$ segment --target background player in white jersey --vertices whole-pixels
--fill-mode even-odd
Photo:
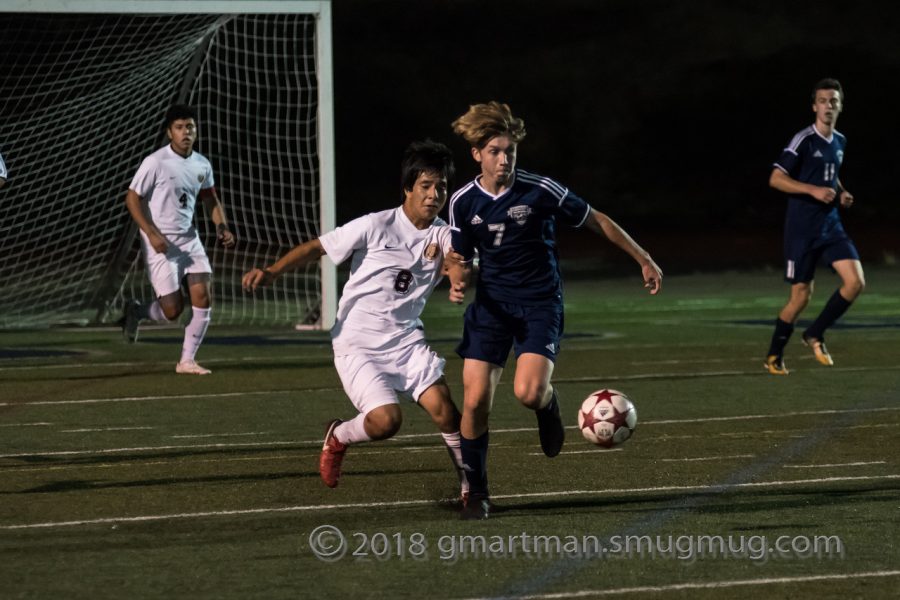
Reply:
[[[833,366],[833,360],[825,345],[824,333],[851,305],[862,292],[865,285],[864,274],[857,249],[843,228],[838,207],[848,208],[854,204],[854,197],[842,184],[839,175],[846,143],[845,137],[834,128],[842,110],[844,96],[841,84],[836,79],[823,79],[814,86],[811,100],[816,122],[795,135],[773,166],[769,182],[770,186],[789,195],[785,221],[784,246],[786,262],[785,280],[791,284],[789,300],[779,313],[764,367],[772,375],[788,375],[782,354],[801,313],[808,304],[813,291],[816,266],[820,262],[830,265],[841,278],[842,284],[832,295],[816,319],[802,334],[803,342],[811,348],[817,361],[824,366]]]
[[[210,288],[211,265],[193,223],[196,200],[202,200],[212,221],[216,224],[218,240],[227,248],[234,246],[235,238],[228,226],[224,210],[215,190],[213,173],[209,160],[192,149],[198,135],[195,113],[189,106],[174,105],[166,113],[163,126],[171,142],[144,159],[130,185],[125,200],[127,208],[139,228],[148,274],[158,299],[149,305],[141,305],[134,301],[127,304],[123,323],[123,332],[130,341],[136,341],[140,318],[166,322],[175,319],[185,310],[181,289],[182,280],[186,278],[193,314],[190,322],[186,327],[181,357],[176,367],[176,373],[203,375],[211,372],[194,361],[209,324],[211,311]]]
[[[272,265],[245,273],[242,286],[249,291],[269,283],[285,272],[310,264],[326,254],[336,265],[351,258],[351,272],[340,299],[336,321],[331,331],[335,364],[345,391],[360,414],[348,421],[333,420],[328,426],[319,464],[321,478],[328,487],[338,486],[344,454],[350,444],[391,438],[403,423],[397,393],[409,396],[427,411],[441,432],[459,476],[463,499],[468,490],[459,450],[459,412],[453,403],[443,373],[444,361],[426,343],[420,315],[431,292],[446,269],[462,269],[458,262],[444,260],[451,249],[449,228],[437,216],[446,202],[448,185],[454,171],[451,151],[443,144],[428,141],[411,143],[403,156],[401,181],[404,199],[401,207],[365,215],[317,238],[297,246]],[[451,300],[462,301],[462,292],[451,291]]]
[[[514,346],[516,358],[513,392],[522,404],[536,412],[542,451],[549,457],[557,456],[565,440],[557,393],[550,381],[563,332],[563,293],[555,239],[557,225],[584,226],[601,235],[625,251],[640,265],[645,285],[653,295],[661,289],[662,272],[652,259],[619,225],[560,184],[548,178],[521,170],[516,165],[518,143],[525,137],[524,120],[514,117],[506,104],[491,102],[473,105],[452,124],[453,130],[470,144],[472,156],[479,164],[482,173],[454,194],[449,208],[453,248],[468,262],[478,251],[480,266],[475,299],[466,309],[463,338],[456,351],[463,359],[464,399],[461,448],[469,478],[470,492],[462,518],[485,519],[490,511],[487,480],[488,420],[495,391],[509,353]]]
[[[3,160],[2,154],[0,157],[0,189],[5,185],[8,174],[6,166]]]

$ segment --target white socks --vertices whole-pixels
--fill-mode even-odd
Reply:
[[[365,419],[365,414],[359,413],[355,418],[349,421],[343,422],[335,428],[334,435],[338,441],[344,444],[353,444],[370,441],[371,437],[366,432],[364,427]]]
[[[139,315],[143,318],[146,318],[153,321],[162,322],[169,322],[161,308],[159,301],[157,300],[143,308],[143,314]]]
[[[202,342],[210,322],[211,308],[200,308],[192,307],[193,314],[191,320],[185,328],[184,342],[182,351],[181,362],[193,361]],[[157,307],[159,303],[154,303]]]
[[[469,489],[469,484],[463,464],[460,442],[460,431],[450,433],[441,433],[451,459],[457,471],[459,477],[461,492],[468,493]]]

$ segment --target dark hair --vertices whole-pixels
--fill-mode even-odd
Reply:
[[[412,190],[420,174],[424,172],[437,172],[447,179],[448,187],[452,186],[452,180],[455,174],[455,168],[451,151],[443,144],[428,139],[424,141],[417,141],[410,144],[404,152],[401,167],[401,187],[404,192]]]
[[[822,90],[835,90],[840,93],[842,103],[844,99],[844,93],[841,84],[837,79],[831,78],[825,78],[817,82],[812,92],[811,98],[814,104],[817,91]]]
[[[164,115],[163,130],[168,130],[174,121],[185,119],[193,119],[196,123],[197,117],[195,110],[190,106],[179,104],[175,104],[170,107]]]

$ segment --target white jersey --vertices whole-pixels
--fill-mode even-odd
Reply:
[[[444,221],[437,219],[427,229],[417,230],[401,207],[360,217],[320,237],[321,244],[332,261],[339,264],[352,255],[351,271],[340,300],[335,324],[331,331],[335,356],[399,348],[425,339],[420,315],[428,298],[442,276],[443,260],[450,247],[450,229]]]
[[[7,169],[5,163],[4,163],[2,155],[0,155],[0,178],[7,179],[8,175]]]
[[[185,158],[174,152],[169,144],[144,158],[129,187],[142,198],[147,199],[153,222],[162,234],[195,235],[193,220],[196,202],[200,190],[214,187],[214,180],[211,164],[204,156],[195,151]]]

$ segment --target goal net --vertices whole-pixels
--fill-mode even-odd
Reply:
[[[329,328],[334,320],[336,290],[334,268],[329,261],[284,276],[273,286],[249,296],[240,289],[241,273],[272,261],[297,244],[334,227],[332,111],[329,7],[327,2],[120,2],[59,0],[58,11],[32,12],[24,0],[20,13],[0,13],[0,54],[5,58],[0,80],[0,149],[8,168],[8,183],[0,192],[0,282],[0,327],[16,327],[116,321],[126,299],[153,300],[136,230],[124,204],[124,194],[142,159],[167,142],[161,126],[166,108],[177,101],[197,108],[199,127],[197,150],[211,160],[219,193],[239,244],[228,251],[216,245],[215,229],[201,202],[196,206],[196,224],[213,266],[213,298],[217,323],[284,323]],[[229,14],[184,14],[208,6]],[[123,14],[131,3],[142,13]]]

